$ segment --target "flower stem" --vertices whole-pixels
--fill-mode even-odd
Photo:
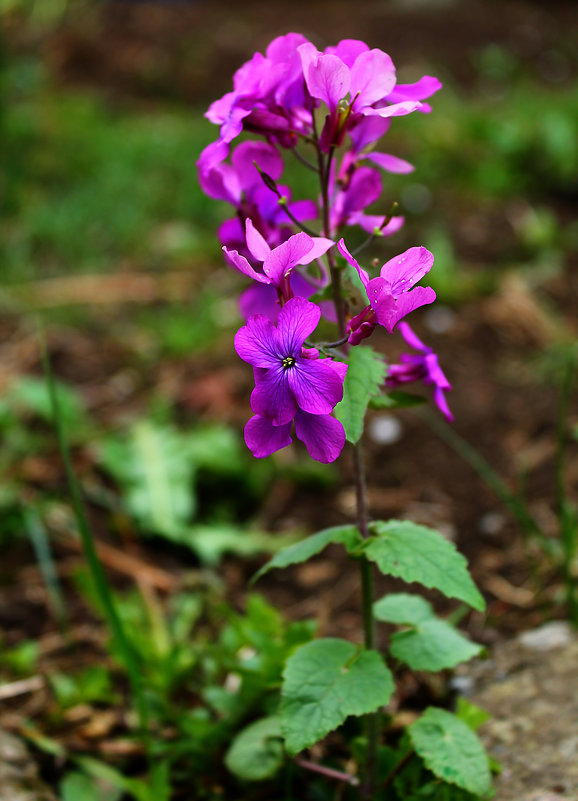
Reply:
[[[323,234],[327,237],[331,237],[329,191],[329,183],[331,171],[331,164],[334,154],[334,148],[331,149],[325,162],[321,148],[317,145],[319,172],[321,186],[323,221]],[[346,309],[341,287],[341,273],[337,266],[333,250],[331,248],[327,253],[327,259],[329,267],[332,285],[333,297],[336,313],[340,338],[344,338],[346,331]]]
[[[366,728],[367,742],[366,761],[364,771],[364,779],[360,788],[360,798],[372,799],[376,782],[380,724],[380,713],[377,711],[366,715]],[[362,602],[362,610],[365,648],[369,650],[375,650],[375,621],[373,613],[373,566],[365,556],[360,559],[360,571]],[[358,442],[354,447],[354,473],[357,507],[357,522],[361,536],[365,539],[369,536],[368,521],[368,510],[364,461],[362,443]]]
[[[359,786],[359,780],[350,774],[327,767],[301,758],[296,758],[295,763],[299,766],[307,770],[323,775],[328,778],[343,782],[352,786]]]

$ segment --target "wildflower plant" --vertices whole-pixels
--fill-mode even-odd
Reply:
[[[484,603],[467,570],[466,561],[439,532],[407,521],[371,521],[366,496],[362,435],[366,411],[371,405],[391,408],[407,402],[397,389],[417,380],[433,387],[433,399],[446,418],[452,419],[445,394],[452,389],[432,349],[417,337],[406,320],[415,310],[436,300],[434,289],[421,284],[434,265],[434,255],[421,245],[387,259],[376,275],[350,250],[348,229],[356,227],[367,233],[366,243],[394,234],[404,224],[401,216],[366,212],[382,193],[382,173],[409,173],[414,167],[397,156],[375,149],[396,117],[432,111],[426,100],[442,87],[437,77],[424,76],[414,84],[397,84],[394,64],[387,54],[350,38],[322,52],[297,33],[276,38],[263,54],[258,52],[235,73],[232,91],[212,104],[205,116],[220,128],[218,138],[203,151],[198,162],[200,185],[209,196],[232,204],[235,213],[218,231],[227,264],[252,281],[241,297],[240,310],[245,322],[234,338],[238,356],[253,367],[255,386],[250,399],[253,414],[245,426],[245,442],[255,457],[263,458],[291,444],[293,431],[315,461],[334,462],[350,442],[357,499],[357,523],[327,529],[277,553],[260,573],[306,561],[332,543],[340,544],[359,566],[364,628],[363,646],[338,638],[319,638],[298,646],[285,663],[279,708],[272,717],[252,723],[233,744],[227,763],[241,778],[255,776],[251,763],[267,756],[268,776],[278,770],[285,755],[295,756],[319,742],[351,716],[364,718],[364,734],[354,751],[356,771],[348,774],[299,757],[301,766],[351,785],[362,799],[404,797],[400,782],[422,770],[424,786],[450,786],[459,798],[483,797],[490,792],[488,761],[479,740],[463,718],[433,707],[410,725],[397,751],[382,741],[382,716],[395,690],[392,659],[419,671],[452,668],[481,650],[446,621],[438,619],[422,597],[404,593],[374,599],[373,570],[423,585],[482,611]],[[295,201],[282,180],[285,157],[297,159],[319,182],[311,198]],[[403,354],[399,364],[393,364],[367,344],[378,327],[394,337],[399,330],[412,352]],[[376,621],[403,627],[391,639],[389,655],[376,650]],[[317,341],[315,334],[322,317],[336,328],[332,342]],[[350,300],[361,289],[359,304]]]

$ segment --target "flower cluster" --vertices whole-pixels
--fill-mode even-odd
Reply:
[[[397,156],[374,150],[376,142],[388,131],[394,117],[432,110],[425,101],[442,86],[435,77],[425,76],[413,84],[397,84],[394,63],[386,53],[349,38],[322,52],[300,34],[290,33],[273,40],[264,54],[258,52],[235,73],[232,90],[211,105],[205,116],[220,128],[218,138],[201,153],[198,163],[200,185],[207,195],[232,205],[235,214],[223,223],[218,233],[227,263],[252,281],[240,298],[240,311],[246,322],[234,338],[238,355],[254,367],[255,386],[250,401],[254,414],[245,427],[246,443],[256,457],[265,457],[291,443],[292,429],[314,459],[327,463],[336,459],[345,444],[344,428],[332,412],[343,397],[348,349],[359,345],[380,326],[391,334],[398,325],[406,341],[418,354],[404,354],[399,365],[390,365],[386,386],[395,387],[417,380],[434,387],[434,399],[441,411],[451,419],[444,393],[451,388],[432,350],[421,342],[402,319],[416,309],[435,300],[433,288],[416,285],[433,267],[433,256],[425,247],[413,247],[387,261],[375,277],[362,267],[344,242],[345,230],[356,225],[373,237],[390,236],[403,225],[403,217],[367,211],[382,196],[382,172],[411,173],[413,166]],[[293,200],[290,188],[282,183],[285,151],[318,174],[319,186],[314,199]],[[343,292],[342,281],[347,263],[355,270],[363,288],[362,309],[354,313],[349,310],[350,295]],[[308,343],[322,316],[339,327],[336,343],[317,348]],[[234,144],[241,133],[257,134],[263,138]]]

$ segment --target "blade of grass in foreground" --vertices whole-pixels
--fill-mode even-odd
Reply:
[[[457,433],[452,427],[441,420],[436,416],[426,411],[418,412],[433,430],[468,464],[476,471],[487,485],[514,516],[527,535],[537,541],[545,553],[554,558],[559,559],[559,549],[556,542],[548,538],[519,495],[511,491],[499,475],[478,451]]]
[[[38,564],[46,589],[49,603],[61,634],[66,638],[68,636],[69,622],[62,590],[54,562],[47,533],[37,509],[32,505],[24,510],[24,521]]]
[[[56,386],[43,335],[40,330],[41,345],[44,369],[51,402],[60,452],[64,465],[75,517],[89,571],[107,623],[116,642],[128,675],[139,719],[141,738],[146,751],[150,754],[149,718],[138,658],[126,634],[115,604],[114,597],[105,572],[97,554],[93,536],[84,507],[79,484],[72,463]]]

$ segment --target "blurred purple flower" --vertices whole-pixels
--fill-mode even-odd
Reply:
[[[396,87],[396,71],[390,56],[378,49],[370,49],[366,44],[358,40],[343,40],[334,48],[328,48],[323,54],[310,43],[301,44],[298,49],[301,58],[306,85],[312,97],[325,103],[329,111],[320,139],[321,147],[327,151],[333,146],[341,143],[345,134],[368,118],[388,119],[392,117],[406,115],[422,107],[421,99],[429,96],[442,86],[437,79],[426,76],[415,84]],[[379,125],[372,130],[381,130]]]
[[[321,136],[321,146],[326,150],[342,141],[345,134],[362,126],[357,139],[369,145],[384,132],[391,117],[408,114],[415,110],[429,111],[431,107],[421,102],[440,88],[441,84],[436,78],[425,76],[414,84],[396,85],[396,72],[391,58],[381,50],[370,48],[360,40],[343,40],[323,53],[300,34],[290,33],[272,40],[264,55],[258,52],[234,74],[233,90],[211,104],[205,116],[220,127],[219,139],[207,148],[204,158],[206,164],[216,164],[226,159],[231,142],[245,129],[260,133],[285,148],[294,147],[300,135],[309,136],[313,131],[313,111],[320,101],[325,102],[329,111]],[[364,123],[375,119],[379,121],[376,125]]]
[[[448,406],[444,393],[452,389],[451,385],[439,365],[438,358],[432,349],[424,344],[415,334],[407,323],[403,322],[398,327],[407,344],[421,353],[418,354],[402,354],[400,358],[401,364],[389,365],[386,386],[393,388],[402,386],[406,383],[422,380],[424,384],[434,386],[434,401],[440,410],[448,420],[452,421],[454,418]]]
[[[346,152],[341,167],[338,181],[330,180],[330,191],[333,195],[330,212],[330,231],[332,236],[345,226],[358,225],[369,233],[373,233],[376,228],[381,230],[382,236],[388,236],[394,233],[402,227],[404,222],[404,217],[394,217],[384,229],[380,229],[385,220],[385,215],[365,214],[364,209],[378,199],[382,192],[382,181],[378,171],[366,166],[359,167],[356,161],[348,158],[349,154]]]
[[[225,162],[213,163],[209,153],[211,145],[203,151],[197,163],[200,186],[207,196],[228,202],[236,208],[236,216],[224,222],[219,229],[220,243],[231,249],[241,250],[246,257],[250,254],[243,252],[245,245],[245,235],[241,221],[249,217],[271,246],[276,246],[291,236],[292,232],[287,214],[278,202],[277,196],[264,183],[259,171],[265,172],[276,182],[280,179],[283,169],[283,161],[276,148],[265,142],[248,141],[241,144],[233,151],[230,164]],[[293,217],[300,222],[314,219],[318,214],[316,204],[310,200],[290,202],[290,188],[279,185],[278,190],[287,200],[287,206]]]

